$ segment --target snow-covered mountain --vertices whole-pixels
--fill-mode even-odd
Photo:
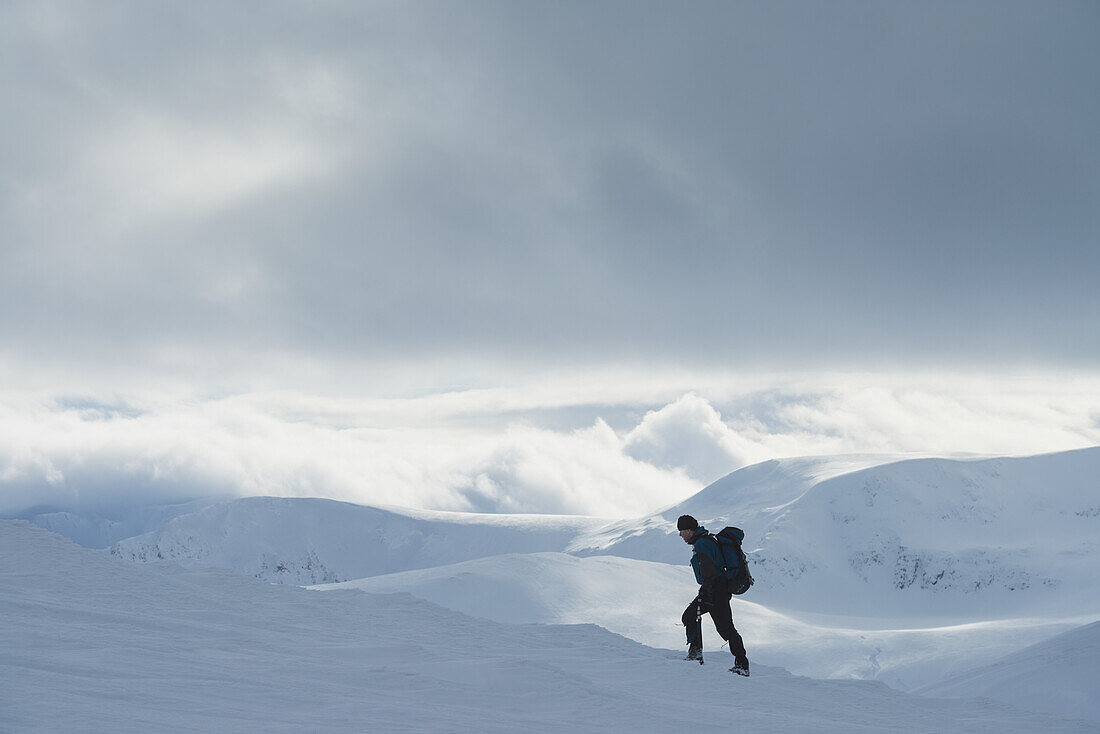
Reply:
[[[998,701],[921,698],[862,681],[823,681],[797,677],[756,663],[751,679],[734,678],[720,665],[687,665],[676,654],[649,648],[594,626],[509,625],[465,616],[403,594],[324,593],[265,583],[223,571],[133,564],[77,545],[27,523],[0,520],[0,651],[0,731],[130,732],[291,731],[330,732],[555,732],[662,731],[683,728],[684,721],[729,722],[734,701],[738,728],[784,734],[791,732],[1018,732],[1079,733],[1100,731],[1095,723],[1022,713]]]
[[[593,622],[647,644],[681,648],[679,613],[693,594],[688,549],[675,534],[675,517],[689,512],[715,531],[727,523],[743,527],[757,585],[734,605],[755,659],[814,676],[874,678],[906,691],[995,660],[1026,645],[1100,618],[1100,563],[1096,563],[1100,528],[1100,448],[1025,458],[911,459],[869,456],[816,457],[770,461],[734,472],[683,502],[640,519],[482,515],[374,508],[314,499],[251,498],[219,504],[173,519],[157,532],[119,542],[110,553],[136,561],[177,560],[186,565],[221,567],[266,580],[296,584],[326,584],[354,579],[352,586],[372,591],[406,591],[456,610],[497,621],[556,623]]]
[[[269,581],[300,585],[325,583],[433,566],[508,552],[526,553],[562,549],[578,534],[604,524],[606,520],[576,516],[502,515],[423,511],[399,508],[378,508],[320,499],[256,497],[217,504],[171,520],[160,530],[119,542],[110,549],[111,554],[133,561],[173,560],[186,565],[225,568]]]
[[[1100,620],[1029,646],[994,662],[922,689],[924,695],[948,697],[985,697],[1022,706],[1031,710],[1100,721]]]
[[[570,516],[479,515],[367,507],[316,499],[250,498],[219,504],[173,519],[158,531],[119,542],[110,552],[137,561],[172,559],[188,564],[224,567],[267,580],[299,584],[325,583],[438,566],[501,554],[561,551],[580,556],[607,555],[680,565],[686,552],[675,532],[675,517],[689,512],[715,531],[727,523],[743,527],[756,582],[753,599],[780,609],[816,614],[934,618],[941,624],[1027,615],[1068,617],[1100,611],[1100,448],[1023,458],[895,460],[891,457],[817,457],[769,461],[733,472],[682,503],[641,519],[612,521]]]
[[[1100,448],[1029,457],[972,460],[914,459],[867,466],[867,458],[826,457],[769,461],[732,473],[682,503],[640,521],[621,523],[577,539],[568,550],[580,554],[608,554],[654,561],[679,562],[682,551],[667,539],[672,524],[680,513],[692,514],[714,531],[729,523],[743,528],[757,584],[752,591],[763,602],[810,613],[965,616],[1096,611],[1100,604]]]

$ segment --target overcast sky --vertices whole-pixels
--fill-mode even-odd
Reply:
[[[141,391],[218,398],[281,389],[302,395],[400,399],[479,388],[489,403],[444,414],[456,430],[511,426],[517,416],[540,428],[577,430],[621,459],[645,455],[659,467],[688,466],[636,432],[647,412],[670,406],[676,425],[705,438],[685,476],[698,483],[750,459],[808,450],[1054,450],[1100,441],[1100,236],[1100,6],[1093,2],[374,2],[38,2],[0,4],[0,377],[6,390],[53,397],[6,401],[12,441],[59,416],[164,416],[164,405]],[[1028,382],[996,382],[1010,395],[1043,396],[1010,417],[966,402],[950,374],[1039,374]],[[929,372],[935,386],[888,379],[886,389],[822,374]],[[406,425],[399,402],[349,420],[354,427]],[[819,420],[812,437],[795,423],[824,408],[861,415],[845,427]],[[809,383],[778,379],[730,388],[752,374],[809,374]],[[546,400],[497,401],[495,389],[528,389]],[[558,498],[528,508],[608,509]],[[106,468],[127,456],[100,434]],[[1044,426],[1031,444],[1017,428],[1031,415]],[[55,476],[44,458],[21,487]],[[1071,392],[1050,391],[1052,375],[1074,374]],[[422,504],[482,506],[436,494]],[[209,431],[209,424],[180,420],[179,430]],[[948,417],[962,433],[935,434]],[[311,402],[309,416],[332,412]]]
[[[245,376],[263,359],[395,364],[464,358],[526,365],[642,362],[803,369],[875,365],[1100,366],[1100,137],[1100,8],[1092,2],[997,2],[845,3],[231,3],[11,2],[2,8],[2,240],[0,280],[4,368],[13,374],[44,369],[79,380],[93,369],[156,371],[210,359]]]

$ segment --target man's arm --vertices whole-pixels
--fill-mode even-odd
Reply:
[[[713,540],[707,538],[698,540],[696,544],[699,571],[703,581],[700,587],[699,599],[705,603],[709,603],[713,600],[714,587],[719,575],[718,568],[711,554],[711,549],[717,550]],[[707,544],[701,547],[703,543]]]

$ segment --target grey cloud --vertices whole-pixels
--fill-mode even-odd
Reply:
[[[5,9],[0,86],[12,112],[0,125],[2,234],[0,334],[20,354],[132,362],[153,345],[170,343],[197,351],[236,348],[364,358],[439,358],[466,351],[547,362],[617,359],[719,363],[1020,362],[1096,364],[1100,349],[1096,334],[1100,172],[1097,11],[1091,4],[938,3],[598,4],[186,4],[60,3],[51,18],[40,4],[11,4]],[[106,140],[126,151],[126,132],[136,125],[169,148],[163,159],[177,168],[240,146],[239,172],[211,170],[212,190],[147,162],[98,160]],[[108,217],[132,214],[150,188],[161,197],[121,225]]]

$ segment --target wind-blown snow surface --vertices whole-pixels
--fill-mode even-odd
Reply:
[[[606,556],[577,557],[561,553],[513,554],[479,559],[451,565],[312,587],[324,591],[351,587],[379,594],[406,591],[431,602],[478,617],[511,623],[594,623],[647,645],[673,649],[684,649],[684,630],[679,617],[698,590],[691,572],[687,567]],[[914,620],[808,618],[797,613],[787,614],[751,601],[752,593],[732,600],[736,625],[744,636],[751,658],[819,678],[876,678],[904,690],[938,680],[1019,648],[1021,640],[1047,637],[1081,623],[1084,618],[1075,620],[1012,619],[933,626]],[[704,647],[709,650],[721,648],[721,641],[708,623],[704,627]]]
[[[6,731],[157,732],[556,732],[663,731],[682,728],[687,709],[693,721],[728,721],[735,712],[738,728],[774,732],[1099,732],[1100,725],[1020,712],[996,701],[929,699],[898,693],[876,683],[808,680],[758,665],[750,679],[733,678],[722,665],[697,666],[592,626],[515,626],[471,618],[405,595],[376,596],[354,592],[322,594],[218,571],[135,565],[73,543],[26,523],[0,520],[0,614],[6,623],[0,627],[0,729]]]
[[[470,615],[503,622],[573,624],[594,623],[647,645],[676,649],[684,646],[684,630],[679,615],[698,590],[689,568],[608,556],[582,558],[560,553],[497,555],[446,566],[366,578],[338,584],[312,586],[315,590],[359,589],[375,593],[411,592],[415,596]]]
[[[1096,622],[1033,645],[995,662],[928,687],[920,691],[928,695],[958,697],[982,696],[1005,702],[1027,701],[1029,709],[1100,721],[1100,622]]]

